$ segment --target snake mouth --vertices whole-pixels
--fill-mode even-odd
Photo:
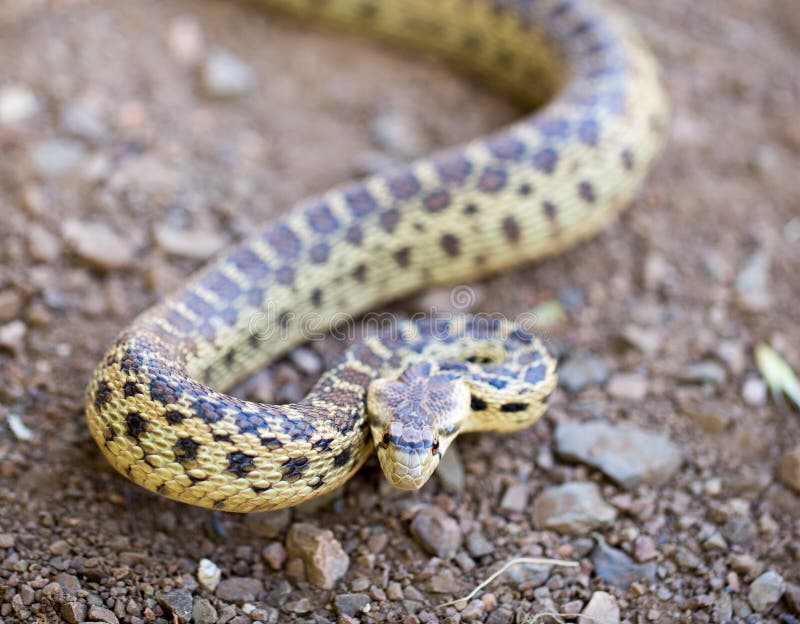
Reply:
[[[413,450],[406,450],[393,446],[384,449],[378,448],[378,457],[383,471],[390,484],[399,489],[406,490],[418,490],[426,483],[435,470],[439,463],[439,456],[428,451],[420,452]]]

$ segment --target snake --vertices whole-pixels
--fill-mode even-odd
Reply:
[[[395,319],[368,332],[326,370],[302,401],[279,405],[248,401],[229,394],[238,381],[322,331],[427,287],[478,279],[564,251],[607,226],[636,195],[663,145],[669,109],[655,59],[631,23],[618,9],[587,0],[270,0],[259,3],[309,22],[326,24],[440,58],[529,112],[511,124],[462,144],[339,186],[287,208],[283,215],[212,260],[175,292],[139,314],[115,339],[91,376],[86,393],[85,413],[91,434],[111,466],[136,484],[171,499],[210,509],[246,513],[290,507],[336,489],[350,479],[374,450],[390,484],[406,490],[418,489],[427,481],[456,437],[465,432],[517,431],[541,418],[556,387],[556,363],[535,331],[516,320],[478,314]]]

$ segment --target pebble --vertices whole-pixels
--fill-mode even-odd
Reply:
[[[37,141],[28,148],[28,158],[36,174],[43,179],[54,179],[72,171],[81,163],[86,154],[86,150],[82,143],[73,139],[59,138]]]
[[[27,234],[27,240],[28,250],[33,260],[40,263],[51,263],[56,261],[61,254],[62,246],[60,239],[40,224],[34,223],[30,225]]]
[[[24,423],[22,419],[19,415],[12,412],[7,415],[7,423],[9,428],[14,435],[16,439],[22,442],[27,442],[33,440],[33,433]]]
[[[690,383],[703,384],[707,383],[716,386],[724,383],[727,376],[725,368],[720,364],[712,360],[705,360],[684,367],[678,370],[675,376],[678,381],[686,383]]]
[[[610,396],[620,400],[639,401],[643,400],[647,394],[648,390],[648,382],[647,378],[641,375],[633,373],[617,373],[610,378],[606,389]]]
[[[78,138],[95,143],[99,143],[108,136],[108,129],[105,123],[100,119],[92,108],[79,102],[73,102],[66,107],[61,116],[60,123],[65,132]]]
[[[517,586],[522,585],[529,587],[539,587],[545,584],[550,577],[553,567],[550,565],[524,563],[513,565],[504,572],[504,577],[508,579],[511,583]]]
[[[470,622],[483,621],[484,613],[485,609],[483,604],[479,598],[470,602],[460,613],[461,621],[466,622]]]
[[[262,557],[272,570],[280,570],[287,559],[287,554],[283,545],[279,542],[272,542],[272,543],[264,547],[262,551]]]
[[[600,421],[586,423],[566,422],[558,424],[555,434],[557,450],[562,457],[595,467],[624,487],[631,488],[643,483],[654,486],[662,484],[680,467],[683,458],[677,446],[666,436],[631,425],[613,425]]]
[[[779,461],[778,473],[780,478],[783,483],[796,491],[800,494],[800,445],[783,453]]]
[[[404,594],[401,583],[396,582],[391,582],[388,586],[386,592],[387,598],[392,601],[400,601],[404,599]]]
[[[493,544],[481,533],[477,531],[474,531],[466,536],[466,545],[468,550],[473,557],[481,557],[493,553],[495,549]]]
[[[22,297],[16,290],[8,289],[0,291],[0,322],[4,322],[12,320],[20,313],[23,303]]]
[[[428,505],[422,508],[416,515],[412,521],[410,527],[411,534],[423,547],[426,551],[443,559],[450,559],[455,555],[462,543],[462,534],[458,523],[437,506]]]
[[[286,548],[288,557],[300,557],[304,562],[306,576],[311,583],[323,589],[332,589],[336,583],[347,572],[350,563],[348,555],[344,551],[341,545],[330,530],[323,530],[309,523],[294,523],[290,529],[287,536]]]
[[[226,245],[227,239],[218,232],[200,229],[186,230],[173,227],[162,223],[154,228],[154,237],[157,245],[166,253],[181,257],[197,260],[204,260],[215,254]]]
[[[231,577],[220,582],[215,592],[218,597],[224,601],[238,603],[251,602],[255,601],[259,593],[263,590],[263,585],[261,581],[255,578],[239,577]]]
[[[312,612],[314,609],[313,605],[309,599],[304,597],[284,603],[286,604],[283,609],[291,613],[304,614]]]
[[[434,593],[456,594],[462,591],[462,586],[450,567],[444,567],[429,579],[427,586],[427,590]]]
[[[766,402],[768,389],[766,384],[760,377],[750,376],[745,381],[742,387],[742,397],[745,403],[752,406],[763,406]]]
[[[233,98],[241,96],[252,90],[255,85],[255,75],[251,68],[237,57],[225,50],[216,50],[208,56],[202,66],[201,73],[201,79],[204,90],[210,96],[218,98]]]
[[[16,124],[27,120],[35,116],[40,111],[40,106],[39,101],[35,93],[23,85],[12,83],[3,86],[0,90],[0,123],[6,125]]]
[[[365,610],[371,600],[368,594],[362,593],[345,593],[334,596],[334,606],[338,615],[345,615],[353,617]]]
[[[731,407],[708,400],[682,406],[682,410],[687,416],[704,430],[710,433],[720,433],[727,427],[730,421],[729,413]]]
[[[652,584],[655,580],[656,562],[637,564],[624,552],[608,545],[601,538],[591,556],[595,569],[595,574],[614,587],[626,589],[634,583],[645,579]]]
[[[770,282],[770,256],[765,250],[758,250],[749,257],[744,267],[735,280],[734,286],[737,304],[745,310],[752,312],[763,312],[770,308],[772,301]]]
[[[76,602],[70,601],[61,605],[60,612],[62,617],[70,624],[77,624],[86,620],[87,608],[85,604],[81,602]]]
[[[62,229],[62,235],[68,246],[74,253],[96,268],[106,271],[118,270],[130,267],[133,263],[135,255],[135,247],[129,238],[118,235],[105,224],[97,222],[82,221],[71,219],[64,222]]]
[[[22,320],[15,320],[0,326],[0,347],[4,348],[16,354],[23,352],[25,338],[27,331],[27,326]]]
[[[570,393],[577,393],[590,386],[603,385],[608,379],[609,373],[606,364],[591,352],[580,351],[570,356],[558,369],[558,384]]]
[[[663,339],[663,335],[660,329],[656,328],[644,328],[637,325],[629,325],[624,328],[620,334],[620,338],[626,343],[635,348],[646,356],[653,356],[660,349]]]
[[[272,539],[280,537],[288,527],[291,520],[291,509],[282,509],[280,510],[247,514],[245,519],[245,523],[249,531],[257,536]]]
[[[195,624],[214,624],[218,618],[218,613],[210,601],[204,598],[197,598],[194,602],[192,609],[192,621]]]
[[[221,571],[217,565],[209,559],[204,558],[199,561],[197,572],[197,579],[200,586],[213,593],[217,588],[221,579]]]
[[[748,596],[748,600],[750,604],[756,612],[762,613],[767,611],[778,603],[786,589],[786,584],[784,580],[780,575],[773,571],[767,571],[760,575],[750,586]]]
[[[111,610],[97,605],[89,606],[88,615],[89,620],[96,622],[104,622],[107,624],[119,624],[119,619]]]
[[[453,442],[442,458],[436,471],[437,477],[440,483],[445,490],[452,493],[459,493],[464,491],[465,487],[465,472],[463,462],[457,447],[457,442]]]
[[[55,576],[54,581],[60,585],[64,594],[75,595],[81,588],[80,582],[76,576],[65,573],[60,573]]]
[[[371,121],[371,136],[375,145],[388,152],[406,159],[419,155],[425,151],[427,144],[423,133],[413,117],[400,110],[388,108],[377,113]]]
[[[7,533],[0,533],[0,548],[6,549],[14,547],[15,543],[15,538],[13,534]]]
[[[194,65],[200,62],[203,51],[203,32],[201,26],[193,16],[187,15],[180,15],[173,19],[169,25],[167,35],[167,44],[170,52],[175,60],[186,65]]]
[[[564,484],[547,488],[535,499],[533,507],[533,518],[536,528],[540,530],[548,529],[563,533],[580,534],[589,532],[596,528],[612,525],[617,515],[616,509],[604,501],[596,484],[588,482],[569,482]]]
[[[322,362],[318,353],[310,348],[304,347],[300,347],[293,350],[290,354],[291,360],[298,369],[307,376],[318,376],[322,369]]]
[[[508,487],[505,491],[500,504],[501,511],[517,512],[521,512],[528,506],[529,495],[527,486],[522,483],[516,483]]]
[[[186,624],[191,620],[193,608],[193,601],[191,592],[185,589],[177,589],[164,593],[158,594],[156,597],[159,604],[169,613],[173,615],[174,619],[181,624]]]
[[[656,557],[657,551],[655,543],[653,539],[647,536],[641,536],[636,539],[634,547],[634,557],[639,562],[644,562],[652,559]]]
[[[512,624],[514,621],[514,612],[501,606],[500,608],[492,612],[486,620],[486,624]]]

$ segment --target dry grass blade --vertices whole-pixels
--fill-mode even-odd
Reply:
[[[767,344],[761,343],[756,347],[755,354],[756,363],[760,373],[775,398],[782,394],[786,396],[800,409],[800,382],[792,368],[783,358],[780,354]]]

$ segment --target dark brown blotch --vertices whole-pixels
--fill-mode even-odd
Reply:
[[[504,412],[510,413],[524,411],[529,408],[529,404],[525,403],[515,402],[511,402],[502,405],[500,409]]]
[[[384,212],[380,215],[380,222],[383,229],[388,233],[392,233],[395,229],[400,219],[400,212],[396,209],[392,208]]]
[[[578,191],[581,198],[585,201],[589,203],[594,203],[596,200],[596,195],[595,190],[592,184],[588,181],[581,181],[578,186]]]
[[[519,224],[513,216],[506,216],[502,222],[502,230],[507,240],[512,243],[517,243],[521,236],[521,232]]]
[[[362,263],[357,266],[352,272],[352,276],[357,282],[362,283],[365,281],[367,273],[367,269],[366,265]]]
[[[147,431],[146,421],[137,410],[127,413],[126,417],[127,433],[132,437],[138,439],[140,435]]]
[[[423,203],[427,211],[431,213],[436,213],[441,211],[448,207],[450,203],[450,194],[445,190],[437,190],[427,195],[423,201]]]
[[[400,267],[408,267],[410,260],[411,247],[406,246],[394,252],[393,256],[395,260]]]
[[[442,248],[448,256],[452,257],[457,256],[460,252],[460,241],[455,235],[448,233],[441,236],[440,243]]]
[[[200,445],[191,438],[187,437],[185,438],[179,438],[175,445],[173,447],[173,451],[177,460],[182,463],[194,461],[197,456],[197,451]]]
[[[497,192],[505,186],[507,179],[507,174],[505,170],[499,167],[487,167],[481,174],[476,185],[481,192],[492,193]]]

